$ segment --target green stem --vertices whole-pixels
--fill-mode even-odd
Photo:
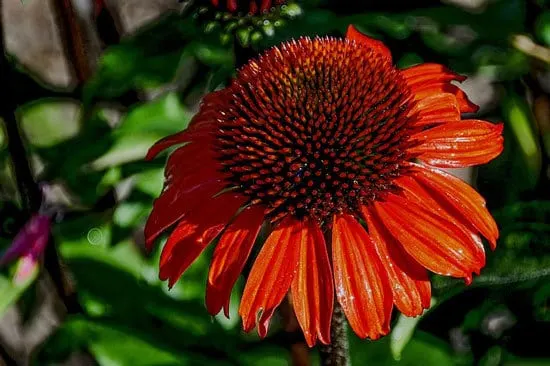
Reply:
[[[335,303],[331,324],[331,344],[327,345],[321,345],[319,350],[321,358],[321,366],[350,366],[349,355],[349,349],[345,314],[339,304],[336,301]]]

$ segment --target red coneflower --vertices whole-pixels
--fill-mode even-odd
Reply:
[[[209,243],[218,238],[209,273],[205,304],[212,315],[223,309],[228,314],[230,292],[250,254],[262,225],[271,230],[250,271],[239,308],[245,332],[257,325],[260,336],[265,336],[271,316],[289,290],[297,318],[309,345],[330,342],[330,323],[335,295],[356,335],[375,339],[387,333],[393,304],[405,315],[416,316],[429,306],[431,293],[427,270],[438,274],[463,278],[469,283],[485,264],[485,252],[479,235],[485,236],[494,249],[499,232],[480,195],[464,182],[435,168],[464,167],[485,163],[499,155],[503,148],[502,126],[479,120],[461,120],[461,113],[478,109],[452,81],[465,80],[438,64],[424,64],[399,71],[393,66],[389,50],[380,42],[366,37],[350,26],[346,39],[304,38],[277,46],[243,67],[229,87],[206,96],[199,111],[187,130],[161,140],[149,152],[148,159],[174,144],[186,144],[174,151],[167,162],[165,188],[155,203],[144,232],[149,249],[160,234],[176,223],[160,257],[160,277],[172,286]]]
[[[256,14],[262,12],[266,12],[274,6],[279,5],[286,3],[286,0],[248,0],[244,1],[240,0],[209,0],[214,7],[234,13],[235,12],[246,12],[250,14]]]

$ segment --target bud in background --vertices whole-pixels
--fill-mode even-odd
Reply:
[[[21,284],[26,282],[37,271],[40,259],[41,259],[49,239],[51,223],[51,219],[49,215],[41,214],[36,214],[29,220],[19,232],[13,241],[11,245],[2,256],[0,259],[0,267],[14,261],[18,260],[16,271],[13,280],[15,284]]]
[[[204,25],[204,29],[206,33],[214,33],[219,32],[222,43],[229,43],[235,37],[244,48],[257,43],[266,37],[270,37],[274,35],[277,28],[283,27],[287,21],[296,18],[302,14],[302,9],[296,2],[281,0],[251,0],[247,1],[227,0],[204,0],[206,4],[198,8],[196,15],[198,21]]]

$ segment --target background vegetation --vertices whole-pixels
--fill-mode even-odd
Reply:
[[[142,229],[152,203],[162,188],[165,154],[151,163],[142,161],[147,150],[157,139],[185,128],[196,109],[201,96],[227,82],[238,64],[267,46],[304,35],[342,35],[349,23],[386,42],[400,68],[421,62],[439,62],[471,77],[464,87],[481,109],[478,117],[505,122],[505,151],[497,160],[478,169],[455,172],[475,185],[484,195],[502,230],[497,251],[488,253],[488,265],[468,288],[462,282],[434,276],[434,306],[421,318],[411,319],[395,314],[392,334],[375,343],[351,337],[351,357],[354,365],[550,365],[550,165],[550,2],[544,0],[414,1],[318,1],[305,1],[288,7],[264,19],[231,20],[208,10],[197,15],[197,1],[178,4],[135,31],[123,31],[125,9],[112,0],[95,16],[68,7],[64,1],[4,1],[4,20],[8,2],[13,7],[52,7],[71,71],[69,81],[60,87],[22,62],[23,51],[16,55],[0,43],[1,116],[6,128],[0,134],[0,250],[7,248],[21,227],[40,206],[52,208],[55,217],[41,270],[22,284],[12,281],[16,264],[0,269],[0,353],[5,364],[134,366],[145,365],[287,365],[293,357],[295,364],[316,364],[318,357],[313,349],[309,355],[287,308],[277,315],[267,340],[260,341],[254,333],[243,334],[236,311],[243,282],[239,282],[232,297],[231,319],[209,316],[203,304],[206,277],[211,250],[200,258],[170,292],[158,279],[158,250],[151,254],[144,252]]]

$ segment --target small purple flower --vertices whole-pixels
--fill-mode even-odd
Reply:
[[[14,283],[23,283],[32,275],[38,266],[38,263],[43,254],[49,239],[51,222],[51,216],[43,214],[34,214],[31,218],[19,232],[13,241],[11,245],[2,256],[0,259],[0,267],[19,259],[19,261],[14,278]]]

